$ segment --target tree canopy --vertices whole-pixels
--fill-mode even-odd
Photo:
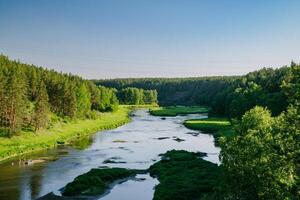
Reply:
[[[249,73],[243,76],[229,76],[189,78],[143,78],[100,80],[94,80],[95,84],[115,88],[119,90],[123,90],[127,88],[133,88],[133,87],[146,90],[156,90],[158,94],[158,101],[160,105],[203,105],[211,107],[211,114],[218,115],[225,115],[232,118],[241,118],[244,113],[256,105],[264,106],[271,110],[272,115],[278,115],[285,110],[288,104],[286,97],[282,89],[281,84],[282,82],[291,71],[291,67],[283,67],[278,69],[266,68]]]
[[[300,65],[292,65],[291,70],[287,75],[282,83],[283,92],[287,94],[289,105],[280,115],[273,117],[268,109],[256,106],[244,114],[241,120],[236,127],[236,136],[223,139],[221,143],[221,158],[225,176],[225,198],[234,199],[273,199],[277,200],[286,199],[299,199],[300,197],[300,143],[300,108],[299,104],[300,84],[299,79]]]
[[[93,83],[78,76],[61,73],[32,65],[25,64],[18,61],[11,60],[4,55],[0,55],[0,127],[2,131],[10,135],[19,131],[25,127],[34,127],[34,129],[38,129],[47,127],[50,113],[63,118],[87,118],[92,110],[99,111],[111,111],[116,110],[118,106],[118,102],[115,89],[106,88],[97,86]]]

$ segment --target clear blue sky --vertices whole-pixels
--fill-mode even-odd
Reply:
[[[80,75],[87,78],[144,77],[174,77],[243,74],[262,67],[278,67],[289,64],[293,60],[299,63],[300,55],[300,0],[294,0],[18,0],[0,0],[0,52],[21,61]]]

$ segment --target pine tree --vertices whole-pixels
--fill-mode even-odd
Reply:
[[[37,93],[35,108],[34,117],[34,123],[35,131],[41,128],[43,128],[47,126],[48,120],[49,109],[48,96],[47,92],[46,87],[43,81],[41,81],[38,88]]]
[[[23,123],[23,119],[25,118],[25,114],[26,106],[28,102],[26,95],[26,86],[24,77],[19,67],[14,66],[10,71],[7,76],[7,81],[4,87],[5,93],[3,103],[3,110],[2,123],[4,127],[8,128],[9,134],[11,134],[17,132],[22,127]]]
[[[67,116],[71,118],[77,117],[76,116],[77,108],[75,87],[68,81],[67,80],[64,84],[63,104],[63,115]]]
[[[29,94],[30,100],[36,100],[38,94],[37,93],[39,88],[38,87],[38,76],[35,68],[34,67],[30,67],[32,68],[29,68],[29,71],[27,76],[29,77],[29,88],[28,92]]]
[[[4,107],[5,109],[4,105],[5,95],[5,90],[4,86],[6,85],[6,80],[5,76],[4,76],[2,71],[0,69],[0,127],[3,127],[4,125]]]

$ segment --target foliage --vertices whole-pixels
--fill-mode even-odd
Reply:
[[[294,190],[296,183],[295,151],[299,152],[293,144],[300,143],[292,140],[296,139],[295,130],[290,132],[290,136],[286,133],[286,128],[282,127],[285,116],[273,118],[267,109],[260,107],[256,107],[245,113],[240,124],[236,129],[237,133],[236,136],[224,139],[221,143],[222,150],[221,155],[222,164],[224,168],[226,176],[227,197],[231,199],[294,199]]]
[[[202,157],[206,155],[203,153],[197,153],[189,152],[181,150],[173,150],[161,155],[162,157],[161,161],[154,164],[150,167],[150,176],[157,177],[160,183],[155,187],[154,200],[182,200],[201,199],[208,198],[207,196],[213,195],[217,190],[219,177],[220,173],[220,169],[217,165],[202,159]]]
[[[161,106],[180,105],[205,105],[212,108],[210,112],[215,115],[227,116],[233,118],[241,118],[244,113],[256,105],[264,106],[271,110],[273,115],[279,115],[287,106],[287,100],[280,86],[286,75],[290,72],[291,68],[289,67],[283,67],[278,69],[266,68],[249,73],[243,76],[215,77],[183,78],[141,78],[123,79],[101,80],[93,80],[98,85],[100,84],[105,86],[117,88],[119,90],[129,87],[134,87],[139,88],[156,90],[158,93],[158,100]]]
[[[24,79],[25,76],[23,72],[20,67],[16,66],[10,69],[8,68],[1,68],[3,65],[3,61],[2,63],[0,59],[0,67],[1,81],[3,85],[1,88],[0,98],[1,100],[0,110],[1,108],[0,117],[0,126],[7,129],[10,135],[19,131],[22,127],[26,112],[26,108],[28,104],[28,100],[26,98],[26,83]]]
[[[289,105],[286,111],[282,112],[278,117],[271,117],[270,111],[261,107],[255,107],[245,114],[236,130],[237,134],[233,137],[224,139],[221,143],[222,145],[221,157],[223,165],[225,171],[226,193],[227,198],[232,199],[300,199],[300,179],[299,181],[300,169],[300,107],[299,103],[300,85],[299,79],[300,75],[300,66],[293,63],[290,70],[282,82],[283,92],[287,94]]]
[[[118,92],[114,89],[107,88],[103,87],[99,87],[100,91],[100,96],[102,101],[100,101],[100,110],[103,111],[113,111],[117,110],[119,103],[118,98],[117,100],[116,92]]]
[[[149,110],[150,114],[156,116],[174,116],[182,114],[191,114],[202,113],[206,113],[208,112],[208,108],[207,107],[199,106],[169,106],[167,107],[163,107],[153,108]]]
[[[118,97],[120,101],[122,104],[131,105],[135,105],[152,104],[156,104],[157,102],[157,91],[155,90],[146,90],[138,88],[130,87],[118,91]]]
[[[284,91],[288,97],[291,104],[298,106],[300,106],[300,65],[296,65],[296,64],[292,62],[291,67],[290,73],[285,77],[285,79],[282,84],[282,89],[283,87]]]
[[[73,119],[80,118],[84,119],[89,116],[92,109],[98,111],[115,111],[118,107],[118,101],[116,95],[116,90],[103,87],[98,87],[93,83],[76,76],[69,74],[58,73],[53,70],[48,70],[41,67],[20,63],[19,61],[9,60],[7,56],[0,55],[0,129],[8,132],[10,136],[14,134],[18,134],[22,129],[28,129],[33,125],[36,129],[46,127],[47,115],[51,112],[61,117]],[[32,110],[31,105],[35,105]]]
[[[88,113],[91,109],[91,93],[89,92],[87,87],[86,84],[81,84],[77,87],[76,88],[76,105],[77,117],[86,117],[86,113]]]
[[[48,100],[48,96],[44,82],[41,79],[41,84],[40,82],[39,87],[36,92],[36,103],[35,107],[33,120],[33,124],[35,128],[35,131],[41,128],[45,128],[47,125],[49,119],[48,118],[49,112],[50,112]]]

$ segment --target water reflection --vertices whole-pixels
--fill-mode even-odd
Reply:
[[[139,110],[134,113],[133,121],[119,128],[112,130],[100,132],[91,137],[73,143],[72,146],[61,146],[59,148],[28,155],[22,159],[36,159],[47,156],[58,160],[49,162],[44,162],[32,165],[20,165],[18,159],[8,161],[0,165],[0,199],[33,199],[53,191],[59,195],[59,189],[71,181],[77,176],[88,171],[92,168],[104,166],[115,167],[120,167],[140,169],[145,169],[159,159],[158,155],[172,149],[181,149],[191,151],[200,151],[209,153],[206,159],[215,163],[219,163],[218,156],[220,149],[214,146],[214,141],[212,136],[189,130],[184,127],[182,123],[185,119],[196,118],[204,118],[207,116],[198,114],[184,116],[168,117],[164,120],[159,117],[150,116],[145,110]],[[115,187],[108,196],[103,197],[103,199],[121,199],[116,197],[121,195],[122,199],[127,198],[123,195],[129,195],[130,199],[146,199],[151,199],[153,195],[153,188],[157,181],[148,176],[145,181],[139,182],[131,180]],[[117,157],[124,162],[118,163],[102,163],[106,160],[113,157]],[[183,140],[179,142],[174,139],[175,137]],[[160,137],[165,137],[168,139],[159,140]],[[138,195],[144,195],[142,198]],[[10,165],[13,161],[14,165]]]
[[[109,194],[99,199],[102,200],[121,200],[119,199],[126,200],[151,200],[153,196],[154,192],[154,185],[158,184],[158,180],[153,178],[148,174],[144,175],[137,175],[136,178],[141,180],[130,180],[116,186],[111,190]]]
[[[82,138],[80,140],[76,140],[72,142],[71,146],[75,148],[75,149],[82,150],[83,150],[90,146],[93,142],[93,141],[92,137],[86,137]]]

